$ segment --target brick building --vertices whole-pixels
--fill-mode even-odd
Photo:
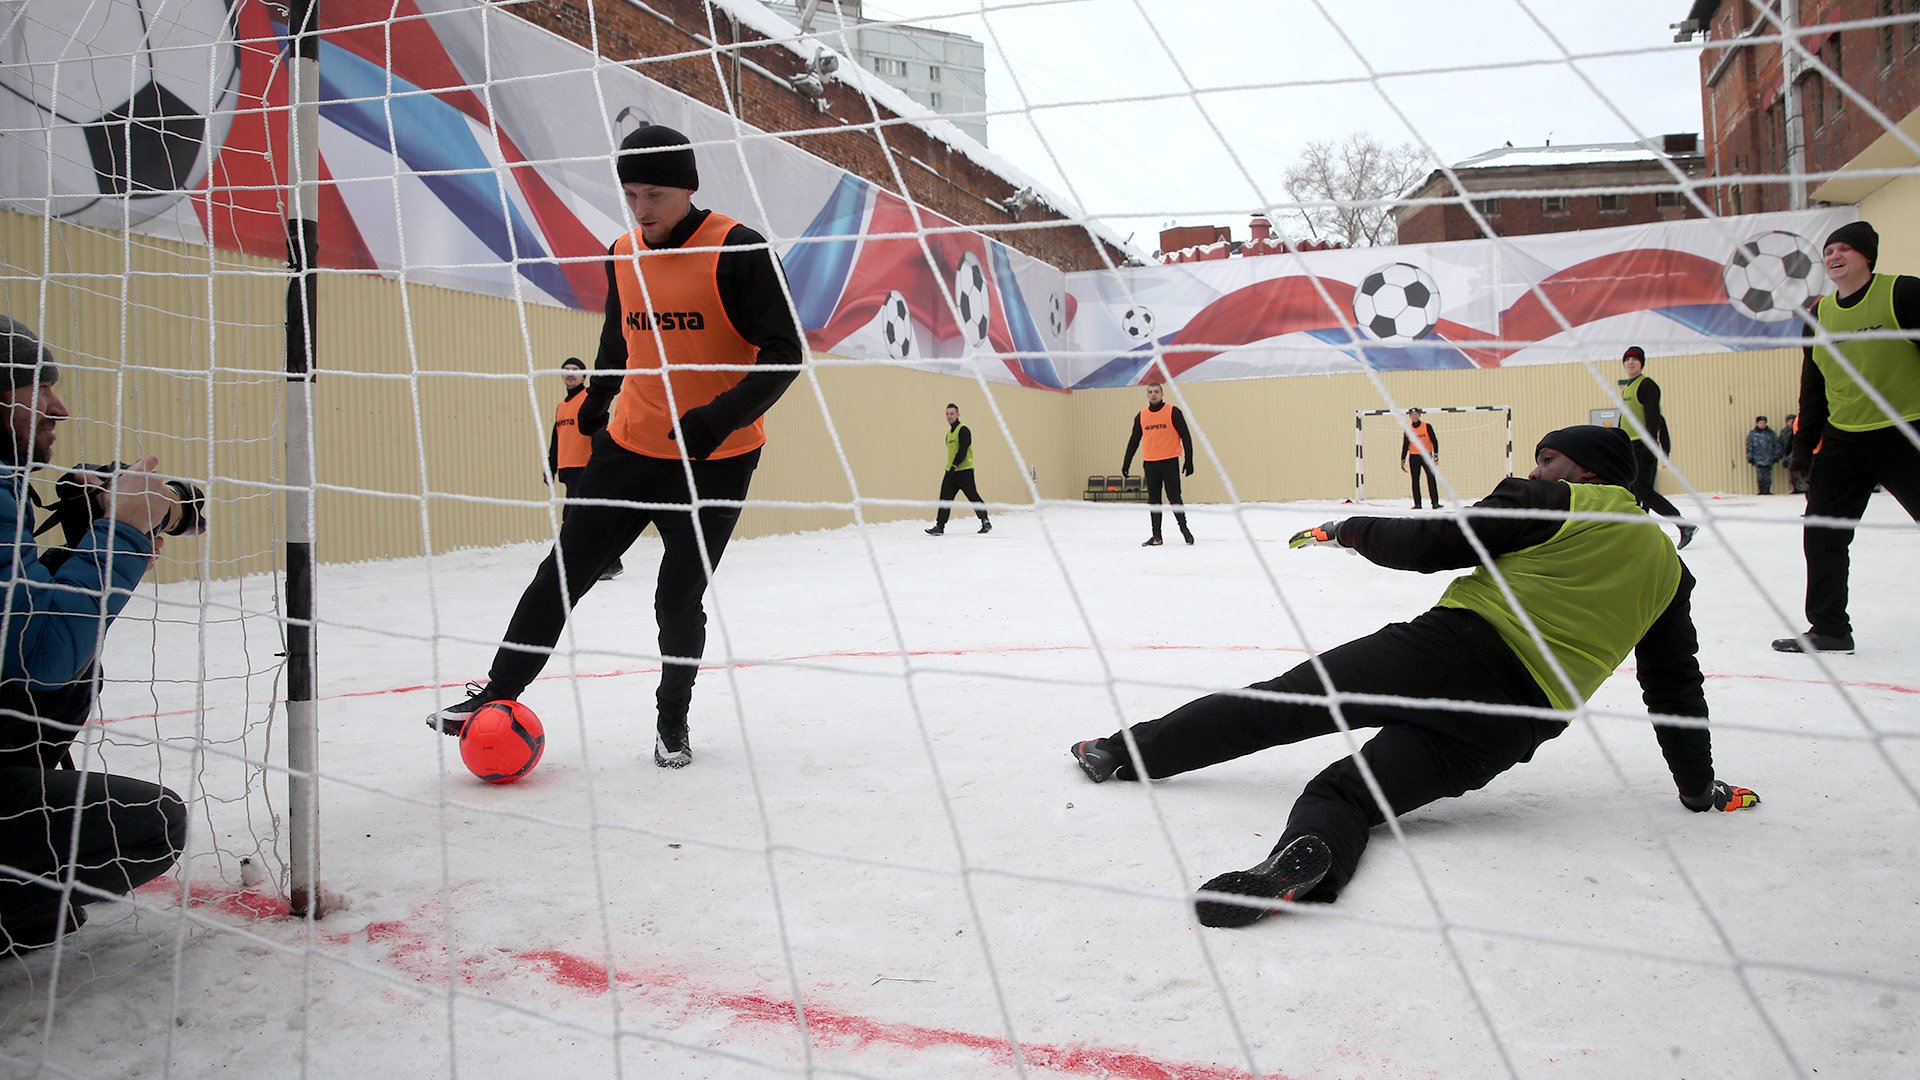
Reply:
[[[1759,9],[1743,0],[1694,0],[1680,29],[1683,36],[1705,35],[1701,66],[1707,174],[1720,182],[1701,192],[1718,213],[1737,214],[1790,209],[1788,95],[1784,93],[1789,61],[1783,46],[1780,3]],[[1819,64],[1794,56],[1805,150],[1803,172],[1814,175],[1807,186],[1816,187],[1824,174],[1840,170],[1886,133],[1887,128],[1862,105],[1863,98],[1896,124],[1920,106],[1920,0],[1798,0],[1798,40]],[[1875,23],[1836,31],[1828,27],[1851,22]]]
[[[1468,213],[1463,200],[1470,198],[1495,235],[1512,236],[1560,232],[1697,217],[1702,215],[1684,196],[1674,173],[1696,180],[1705,170],[1697,135],[1675,134],[1644,142],[1498,148],[1453,165],[1459,187],[1441,170],[1435,170],[1407,196],[1407,203],[1397,210],[1399,244],[1412,244],[1479,238],[1489,234]]]
[[[644,5],[617,0],[526,0],[503,9],[589,49],[597,37],[600,55],[713,107],[737,112],[742,120],[891,191],[898,191],[894,170],[897,166],[913,200],[962,224],[979,229],[1029,255],[1068,272],[1124,263],[1129,253],[1114,239],[1096,240],[1086,227],[1032,196],[1016,172],[988,167],[993,157],[965,134],[901,98],[907,117],[837,77],[825,78],[819,102],[796,91],[790,80],[807,73],[806,60],[788,44],[796,32],[761,5],[748,0],[731,5],[710,0],[651,0]],[[770,22],[787,30],[773,38],[753,28]]]
[[[1277,235],[1266,215],[1256,214],[1250,219],[1248,240],[1234,240],[1229,226],[1182,226],[1165,229],[1159,233],[1160,250],[1154,254],[1161,264],[1176,264],[1244,257],[1255,257],[1288,253],[1330,250],[1346,246],[1336,242],[1286,240]]]

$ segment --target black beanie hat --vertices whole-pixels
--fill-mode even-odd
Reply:
[[[1630,488],[1636,476],[1632,439],[1623,429],[1593,425],[1576,425],[1550,432],[1539,441],[1535,453],[1536,458],[1542,449],[1553,449],[1600,477],[1603,482]]]
[[[1842,226],[1831,233],[1822,248],[1837,242],[1843,242],[1865,257],[1871,269],[1877,262],[1879,239],[1877,233],[1870,224],[1864,221],[1855,221]]]
[[[684,134],[662,125],[653,124],[638,129],[623,139],[617,158],[617,173],[620,182],[698,190],[699,182],[695,158],[689,140]]]
[[[0,315],[0,392],[8,392],[24,387],[55,384],[58,380],[58,370],[51,358],[51,351],[46,348],[31,329],[6,315]]]
[[[1622,358],[1623,363],[1626,359],[1639,359],[1644,365],[1646,358],[1644,350],[1641,346],[1634,345],[1628,347],[1624,352]]]

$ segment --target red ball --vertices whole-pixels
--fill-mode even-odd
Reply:
[[[504,784],[518,780],[533,770],[543,754],[545,741],[543,725],[531,709],[516,701],[503,701],[484,704],[468,719],[460,738],[460,751],[463,762],[474,775],[489,783]]]

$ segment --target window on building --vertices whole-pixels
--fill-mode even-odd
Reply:
[[[1905,24],[1906,50],[1913,51],[1920,48],[1920,0],[1904,0],[1904,13],[1915,19]]]
[[[930,107],[937,110],[942,107],[943,98],[941,92],[931,92],[929,95],[929,101]]]
[[[1597,197],[1599,210],[1604,213],[1613,213],[1624,212],[1627,208],[1626,195],[1614,193],[1612,194],[1602,194]]]
[[[1878,28],[1877,39],[1877,57],[1879,65],[1883,70],[1890,70],[1900,50],[1898,46],[1899,26],[1889,21]],[[1879,0],[1876,13],[1878,18],[1889,19],[1894,17],[1900,4],[1899,0]]]
[[[1474,200],[1473,204],[1476,210],[1485,217],[1492,217],[1498,215],[1500,211],[1500,200],[1496,198]]]
[[[904,60],[882,57],[874,57],[871,62],[875,73],[884,76],[905,77],[907,73],[907,66]]]
[[[936,82],[942,81],[942,70],[940,66],[936,65],[929,65],[928,74],[929,81]]]
[[[1555,214],[1566,213],[1569,208],[1569,199],[1564,196],[1548,196],[1542,198],[1542,212],[1549,214]]]
[[[1844,109],[1846,99],[1840,85],[1844,77],[1842,61],[1843,56],[1841,35],[1837,32],[1830,39],[1822,57],[1826,62],[1832,73],[1829,82],[1827,109],[1828,119],[1837,119]]]
[[[1681,193],[1676,191],[1661,191],[1655,193],[1655,207],[1660,208],[1670,208],[1682,206]]]

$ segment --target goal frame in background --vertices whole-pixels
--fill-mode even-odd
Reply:
[[[1505,405],[1477,405],[1473,406],[1445,406],[1429,408],[1418,406],[1407,406],[1401,409],[1371,409],[1355,411],[1355,485],[1353,502],[1366,502],[1366,419],[1373,416],[1398,417],[1408,409],[1418,408],[1423,416],[1439,416],[1475,413],[1500,413],[1504,424],[1504,458],[1506,475],[1513,475],[1513,432],[1512,407]]]

